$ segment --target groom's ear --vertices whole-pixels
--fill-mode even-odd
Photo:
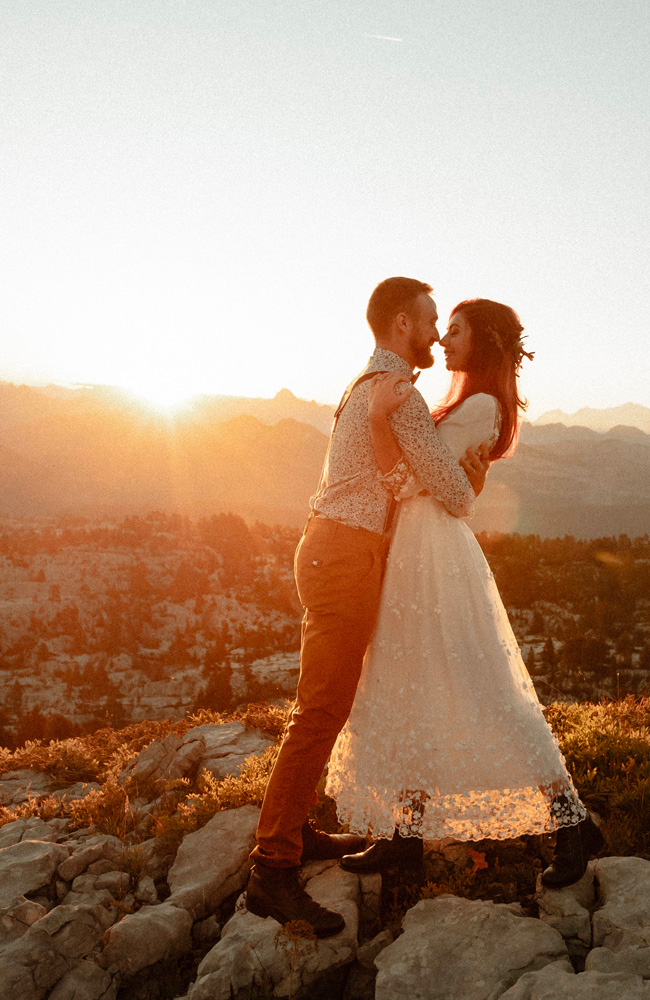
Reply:
[[[418,379],[421,373],[420,371],[416,371],[418,372],[414,372],[410,379],[410,382],[414,385]]]

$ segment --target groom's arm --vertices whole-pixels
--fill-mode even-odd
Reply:
[[[415,388],[404,403],[388,417],[389,421],[403,454],[424,488],[435,498],[439,500],[452,515],[465,518],[471,514],[475,497],[475,490],[464,470],[441,440],[424,398]]]

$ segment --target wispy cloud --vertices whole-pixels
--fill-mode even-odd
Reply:
[[[400,43],[404,41],[403,38],[396,37],[390,36],[386,36],[378,34],[365,34],[364,37]]]

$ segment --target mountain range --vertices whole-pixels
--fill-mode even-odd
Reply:
[[[0,457],[4,474],[0,491],[0,514],[16,517],[74,515],[111,517],[157,509],[182,511],[194,517],[228,509],[249,519],[300,526],[305,519],[309,495],[314,491],[325,451],[333,407],[299,399],[285,389],[269,400],[234,397],[197,397],[186,411],[172,419],[154,412],[129,393],[102,387],[73,390],[43,389],[0,383]],[[648,408],[630,404],[608,410],[582,410],[591,424],[611,425],[605,430],[547,421],[548,414],[522,427],[519,447],[513,458],[494,464],[471,524],[473,529],[584,537],[645,534],[650,524],[650,434],[638,425],[650,415]],[[621,410],[638,422],[633,425],[610,424]]]

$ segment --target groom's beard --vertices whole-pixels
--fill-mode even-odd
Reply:
[[[432,367],[434,363],[434,358],[431,350],[431,346],[417,339],[417,334],[411,340],[410,346],[413,358],[415,362],[414,368],[425,369]]]

